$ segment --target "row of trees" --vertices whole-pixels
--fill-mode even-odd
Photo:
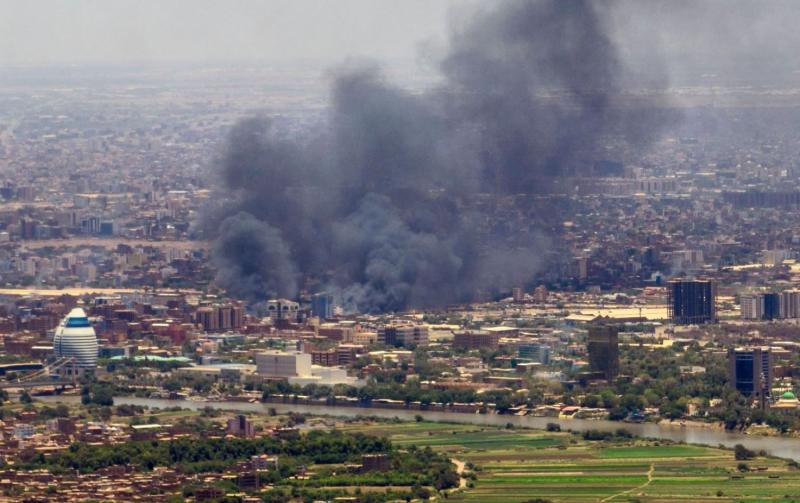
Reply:
[[[341,463],[357,460],[361,454],[390,452],[392,444],[386,439],[359,434],[347,434],[339,432],[312,431],[305,435],[298,435],[289,439],[260,438],[256,439],[190,438],[166,442],[152,441],[135,441],[111,446],[76,443],[66,450],[46,457],[40,454],[29,461],[28,468],[44,467],[54,472],[77,470],[86,473],[102,468],[115,465],[134,464],[147,471],[157,466],[181,466],[192,471],[192,465],[200,463],[215,464],[213,470],[220,469],[233,463],[260,454],[283,455],[311,463]]]
[[[279,468],[261,476],[264,484],[316,488],[359,485],[380,486],[432,486],[439,491],[459,485],[459,477],[446,456],[436,453],[429,448],[421,449],[412,446],[408,452],[395,450],[387,439],[356,433],[331,432],[316,430],[304,435],[297,434],[289,438],[228,439],[220,438],[185,438],[167,442],[151,441],[135,441],[111,446],[75,443],[65,451],[48,456],[38,454],[27,460],[18,469],[45,468],[57,474],[75,470],[86,474],[109,466],[132,464],[144,470],[150,470],[157,466],[175,467],[187,473],[221,472],[237,462],[262,454],[280,456]],[[363,454],[385,454],[390,457],[391,470],[384,472],[358,473],[341,469],[341,464],[358,462]],[[320,472],[309,478],[294,479],[290,477],[299,473],[301,468],[312,464],[322,465]],[[335,464],[336,468],[323,468]]]
[[[408,452],[393,451],[390,455],[391,469],[385,472],[378,471],[363,473],[355,473],[341,470],[341,467],[320,470],[314,478],[287,481],[293,485],[305,487],[373,486],[431,486],[438,490],[450,488],[457,486],[459,482],[459,477],[449,460],[443,455],[435,453],[428,447],[422,449],[412,446]]]

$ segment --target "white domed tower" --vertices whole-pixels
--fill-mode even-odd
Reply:
[[[75,359],[75,367],[79,369],[94,369],[97,363],[98,345],[96,334],[83,308],[74,308],[62,321],[56,329],[53,342],[55,355],[59,357],[71,357]]]

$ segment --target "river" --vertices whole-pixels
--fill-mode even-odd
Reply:
[[[756,436],[708,428],[647,423],[625,423],[603,420],[562,419],[547,417],[471,414],[451,412],[423,411],[341,406],[305,405],[274,403],[254,403],[230,401],[208,402],[141,398],[122,396],[114,398],[115,404],[126,404],[160,408],[177,407],[194,410],[199,410],[208,407],[239,412],[264,413],[273,408],[280,413],[294,412],[315,415],[326,415],[351,418],[358,416],[373,416],[383,418],[396,418],[411,421],[418,415],[430,421],[500,426],[510,423],[518,427],[544,429],[548,423],[558,423],[563,430],[583,431],[593,429],[612,432],[622,427],[636,436],[702,445],[732,447],[739,443],[751,450],[764,451],[771,455],[800,461],[800,438]],[[77,403],[81,397],[74,396],[42,396],[35,399],[48,403]]]

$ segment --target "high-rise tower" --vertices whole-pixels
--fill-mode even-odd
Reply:
[[[98,345],[96,334],[86,314],[82,308],[74,308],[56,328],[53,343],[55,355],[59,357],[71,357],[75,359],[75,367],[79,369],[94,369],[97,363]]]
[[[672,280],[667,284],[668,304],[668,312],[673,323],[685,325],[711,323],[716,321],[716,309],[715,305],[716,291],[714,283],[708,280]]]

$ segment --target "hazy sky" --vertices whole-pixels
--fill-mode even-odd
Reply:
[[[452,0],[0,0],[0,65],[99,62],[195,61],[208,62],[242,60],[293,60],[298,58],[329,61],[337,61],[350,56],[386,59],[413,58],[417,55],[419,44],[442,39],[446,29],[448,7]]]
[[[413,60],[424,54],[430,63],[445,48],[449,26],[458,25],[476,11],[469,6],[493,7],[501,0],[0,0],[0,67],[29,64],[188,62],[263,62],[310,60],[325,68],[349,58],[372,58],[389,64],[392,60]],[[774,80],[788,75],[794,82],[800,75],[800,0],[597,0],[592,3],[608,22],[609,35],[616,41],[622,61],[646,77],[660,79],[664,70],[676,82],[690,82],[705,74],[734,76],[736,80]]]

